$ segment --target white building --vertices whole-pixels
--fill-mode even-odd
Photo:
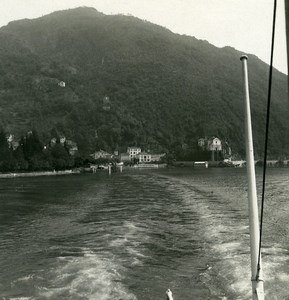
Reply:
[[[140,152],[141,154],[141,148],[137,147],[128,147],[127,152],[129,154],[131,161],[134,157],[135,159]]]
[[[220,139],[216,137],[213,137],[208,140],[207,149],[209,151],[222,151],[222,143]]]
[[[151,162],[152,160],[151,154],[144,152],[142,152],[138,154],[139,162],[140,163],[142,163]]]

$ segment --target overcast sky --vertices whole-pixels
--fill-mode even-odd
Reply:
[[[152,22],[166,27],[176,33],[194,36],[199,39],[206,40],[218,47],[231,46],[245,53],[251,53],[256,55],[265,62],[269,63],[270,59],[270,47],[272,30],[273,0],[0,0],[0,26],[6,25],[9,21],[26,18],[36,18],[54,11],[81,6],[88,6],[96,8],[97,10],[106,14],[129,14]],[[286,42],[285,31],[284,0],[278,0],[274,63],[274,67],[287,74]]]

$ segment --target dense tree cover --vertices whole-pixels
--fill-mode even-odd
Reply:
[[[5,132],[2,129],[0,132],[0,171],[7,171],[13,168],[14,162],[12,151],[9,148]]]
[[[19,137],[32,128],[37,128],[39,140],[44,141],[50,137],[52,132],[65,135],[78,143],[81,158],[77,158],[77,164],[96,149],[115,150],[124,151],[127,146],[137,145],[145,149],[169,153],[178,158],[189,158],[202,156],[195,147],[198,138],[208,136],[216,136],[228,142],[234,152],[244,156],[243,113],[243,88],[241,74],[240,52],[228,47],[220,49],[192,37],[177,35],[162,27],[128,16],[106,16],[88,7],[54,13],[35,20],[24,20],[13,22],[0,29],[0,119],[7,132],[12,133]],[[273,80],[269,151],[270,157],[281,157],[288,156],[289,148],[289,135],[287,91],[286,76],[275,70]],[[249,55],[249,72],[255,152],[257,157],[262,155],[264,140],[268,66],[253,55]],[[52,153],[43,153],[31,148],[29,143],[34,141],[26,140],[27,145],[17,153],[18,168],[32,168],[45,167],[47,162],[49,167],[71,165],[71,161],[58,146]],[[186,151],[177,148],[186,143],[190,148]],[[63,88],[57,84],[63,80],[67,85]],[[9,162],[11,152],[5,152],[5,156]]]
[[[59,141],[54,145],[50,147],[44,147],[39,138],[36,130],[31,131],[21,138],[19,145],[14,151],[7,141],[7,135],[3,129],[1,129],[0,134],[0,172],[17,171],[63,170],[68,168],[84,166],[87,162],[87,160],[82,158],[80,161],[79,157],[74,158],[70,155],[65,145],[61,145]]]

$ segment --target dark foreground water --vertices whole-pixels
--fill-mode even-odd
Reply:
[[[244,169],[175,169],[158,171],[126,171],[122,174],[113,174],[110,179],[105,172],[88,175],[4,179],[0,179],[0,299],[44,299],[157,300],[166,299],[165,292],[168,287],[173,290],[175,300],[204,299],[251,299],[249,240],[247,213],[246,173]],[[267,299],[289,299],[289,221],[289,169],[270,169],[268,176],[267,196],[265,209],[263,262]],[[262,179],[257,171],[259,188]]]

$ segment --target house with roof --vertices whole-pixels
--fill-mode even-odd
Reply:
[[[216,137],[212,137],[208,139],[207,146],[207,150],[211,152],[211,161],[219,161],[222,156],[222,143],[220,139]]]
[[[210,138],[204,137],[198,139],[198,148],[202,151],[206,151],[210,152],[211,157],[211,161],[218,161],[224,157],[224,149],[222,141],[217,137],[214,136]]]
[[[95,159],[105,158],[106,159],[111,159],[113,158],[113,154],[107,152],[103,150],[98,150],[100,151],[96,151],[92,154],[90,156]]]
[[[61,87],[64,88],[66,85],[64,81],[61,81],[57,84]]]
[[[222,143],[220,139],[216,137],[212,137],[208,139],[207,146],[207,150],[210,151],[222,151]]]

